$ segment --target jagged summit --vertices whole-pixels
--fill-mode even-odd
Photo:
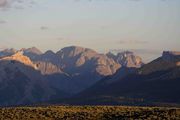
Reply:
[[[180,66],[180,52],[178,51],[164,51],[162,55],[162,59],[169,62],[174,63],[177,65],[175,66]]]
[[[76,56],[83,53],[86,53],[90,55],[91,54],[97,54],[97,52],[93,50],[88,48],[84,48],[79,46],[71,46],[63,48],[61,50],[56,53],[59,55],[60,55],[64,54],[73,57],[71,56]]]
[[[69,72],[70,70],[70,73],[76,71],[83,71],[96,72],[101,75],[105,76],[107,75],[111,75],[116,72],[116,70],[120,68],[120,65],[113,60],[109,58],[105,55],[104,54],[100,54],[97,52],[91,49],[87,48],[85,48],[77,46],[69,46],[71,47],[66,47],[62,49],[56,53],[58,57],[59,57],[61,62],[61,66],[63,66],[63,68]]]
[[[180,52],[176,51],[164,51],[162,55],[162,57],[164,60],[171,61],[179,61],[180,59]]]
[[[125,51],[123,52],[117,53],[117,55],[114,54],[110,52],[106,54],[107,56],[111,58],[115,61],[123,66],[128,67],[133,67],[137,68],[141,67],[144,63],[143,64],[142,58],[134,54],[133,52],[129,51]]]
[[[175,56],[180,55],[180,52],[178,51],[163,51],[163,55],[174,55]]]
[[[31,47],[31,48],[24,49],[26,48],[22,49],[24,52],[24,53],[28,53],[40,55],[43,54],[39,49],[35,47]]]
[[[17,104],[16,98],[19,92],[21,95],[18,99],[18,103],[22,103],[26,100],[36,101],[34,99],[37,92],[37,100],[41,100],[40,95],[45,100],[49,100],[48,96],[61,98],[63,96],[56,96],[56,92],[58,95],[61,90],[64,97],[64,92],[71,95],[81,92],[86,89],[97,83],[101,83],[97,87],[98,89],[90,93],[94,94],[101,91],[104,93],[99,95],[106,95],[110,96],[113,94],[121,95],[121,91],[128,90],[125,95],[129,95],[128,91],[130,90],[133,94],[135,89],[136,90],[144,86],[142,93],[145,91],[152,90],[149,86],[148,82],[146,83],[143,78],[148,79],[159,80],[165,80],[171,78],[179,79],[179,68],[180,62],[179,55],[180,57],[180,52],[166,51],[163,52],[162,56],[158,58],[150,63],[144,65],[141,58],[130,51],[126,51],[115,54],[110,52],[106,54],[101,54],[91,49],[77,46],[70,46],[62,49],[56,53],[50,50],[49,50],[44,53],[39,52],[35,47],[26,49],[22,49],[18,51],[13,49],[8,49],[3,52],[0,50],[0,95],[4,98],[3,102],[9,104]],[[152,84],[155,85],[158,83],[158,89],[164,86],[164,82],[159,81]],[[11,95],[10,98],[5,99],[4,91],[8,91],[7,96]],[[176,85],[175,89],[178,88],[179,82],[175,83],[172,85]],[[84,93],[90,97],[91,97],[89,93]],[[169,80],[167,85],[171,84]],[[162,91],[166,90],[165,86]],[[111,90],[115,90],[115,91],[111,93]],[[11,103],[11,99],[13,99],[13,103]],[[5,55],[7,56],[1,56],[1,54]],[[140,83],[136,87],[137,83]],[[132,81],[128,78],[130,77]]]
[[[13,48],[9,48],[11,49],[5,49],[2,51],[7,52],[17,52],[17,50]]]
[[[23,55],[23,51],[21,49],[19,52],[18,50],[15,54],[1,58],[0,60],[4,60],[13,61],[17,61],[29,66],[34,67],[32,68],[37,69],[36,65],[34,64],[33,63],[29,58]]]
[[[51,50],[49,50],[44,53],[45,54],[52,55],[56,54]]]
[[[159,71],[166,70],[176,67],[180,66],[180,52],[166,51],[165,50],[162,54],[162,56],[145,65],[140,69],[140,73],[145,74],[153,73],[154,72]]]
[[[16,53],[18,51],[16,49],[12,48],[8,49],[5,49],[1,51],[0,52],[0,57],[8,56]]]

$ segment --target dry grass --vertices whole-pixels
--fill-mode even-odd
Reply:
[[[48,107],[23,107],[5,108],[1,108],[0,111],[0,120],[60,120],[62,119],[69,120],[117,120],[121,119],[124,120],[130,119],[135,120],[133,119],[141,120],[149,119],[147,120],[157,119],[162,120],[160,119],[171,120],[171,119],[175,120],[180,118],[180,109],[176,108],[148,107],[136,107],[116,106],[50,106]]]

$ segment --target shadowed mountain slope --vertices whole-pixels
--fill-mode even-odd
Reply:
[[[48,84],[56,88],[57,89],[65,91],[69,93],[77,93],[89,87],[94,84],[100,80],[104,77],[115,74],[119,69],[123,69],[119,71],[125,71],[123,72],[117,72],[120,74],[127,74],[124,68],[129,67],[129,68],[133,67],[137,67],[141,66],[142,60],[141,62],[141,58],[137,57],[137,56],[130,52],[119,53],[116,59],[107,55],[103,54],[101,54],[91,49],[75,46],[70,46],[62,49],[55,53],[53,51],[49,50],[44,53],[41,52],[41,51],[34,47],[26,49],[21,49],[21,53],[26,56],[30,58],[29,60],[26,57],[26,62],[32,60],[32,62],[30,66],[32,66],[37,70],[39,70],[41,74],[45,76],[48,82]],[[14,51],[15,53],[18,51]]]
[[[36,65],[32,63],[28,57],[24,56],[20,53],[19,52],[15,54],[14,55],[5,57],[0,59],[0,106],[20,105],[23,104],[30,104],[48,101],[49,100],[57,96],[62,97],[66,96],[66,94],[61,91],[52,88],[47,82],[46,78],[37,70]]]
[[[152,104],[156,102],[169,103],[176,103],[180,104],[180,96],[179,94],[180,90],[179,86],[180,82],[180,68],[178,64],[177,64],[180,60],[178,55],[170,54],[170,56],[166,57],[165,53],[163,53],[162,57],[159,58],[155,60],[150,63],[145,65],[141,68],[138,69],[123,77],[121,76],[122,74],[110,76],[103,79],[95,85],[84,91],[75,97],[74,96],[74,100],[70,100],[70,103],[75,104]]]

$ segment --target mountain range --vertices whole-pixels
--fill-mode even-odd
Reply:
[[[77,46],[71,46],[60,49],[56,53],[50,50],[43,53],[38,49],[34,47],[26,49],[16,50],[12,48],[0,51],[0,106],[5,106],[29,104],[46,103],[69,104],[133,104],[131,105],[140,104],[165,103],[175,103],[180,104],[180,97],[178,93],[180,92],[179,83],[180,73],[179,69],[180,63],[180,52],[164,51],[161,57],[158,58],[147,64],[144,63],[140,57],[129,51],[121,52],[117,54],[110,53],[104,54],[99,53],[94,50]]]
[[[135,69],[129,69],[127,68],[121,69],[114,75],[106,77],[91,87],[80,93],[74,97],[74,100],[70,100],[69,102],[73,104],[108,104],[112,105],[113,104],[118,105],[116,104],[122,105],[120,104],[135,105],[145,105],[150,104],[155,105],[158,103],[180,103],[180,94],[179,96],[180,88],[179,89],[180,81],[180,69],[179,65],[180,57],[180,52],[173,52],[165,51],[162,56],[151,62],[142,66],[142,67]],[[124,70],[126,74],[124,76]]]

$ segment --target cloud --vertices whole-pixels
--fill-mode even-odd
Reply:
[[[0,7],[4,7],[7,6],[8,2],[7,0],[0,0]]]
[[[4,20],[0,20],[0,24],[4,24],[8,22]]]
[[[20,10],[24,9],[24,7],[22,6],[14,6],[15,9]]]
[[[148,54],[151,55],[149,54],[154,55],[160,55],[162,51],[161,50],[147,49],[131,49],[131,51],[141,54]]]
[[[46,26],[41,26],[40,29],[43,30],[47,30],[50,29]]]
[[[20,10],[18,9],[24,9],[24,7],[33,7],[31,6],[35,4],[36,3],[32,0],[0,0],[0,8],[2,8],[6,10],[10,10],[8,9],[12,8]]]
[[[117,53],[125,51],[130,51],[141,54],[144,54],[151,55],[149,54],[153,55],[151,54],[155,55],[159,54],[157,55],[161,54],[162,51],[161,50],[147,49],[110,49],[110,52]]]
[[[57,38],[58,41],[61,41],[65,39],[62,37]]]
[[[64,41],[68,42],[75,41],[72,39],[70,39],[66,37],[59,37],[55,38],[57,42],[66,42]]]
[[[117,42],[120,44],[147,44],[148,42],[147,41],[139,40],[121,40]]]

